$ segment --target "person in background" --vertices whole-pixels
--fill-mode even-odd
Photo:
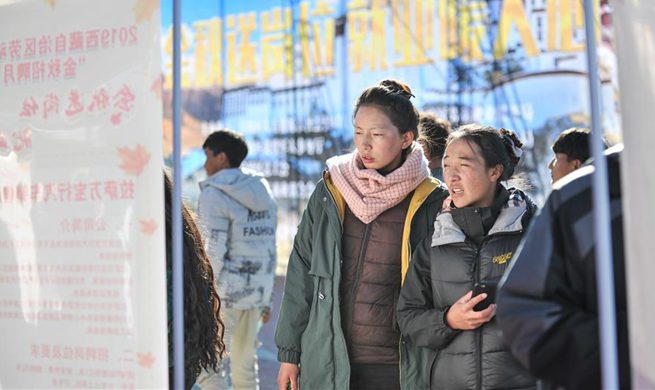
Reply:
[[[206,156],[204,168],[209,178],[200,183],[201,191],[198,202],[198,213],[206,242],[207,251],[214,270],[220,295],[224,303],[225,341],[230,360],[229,373],[224,363],[218,372],[204,372],[198,380],[198,385],[204,389],[214,388],[227,389],[229,379],[234,390],[258,390],[257,335],[262,324],[267,322],[270,316],[276,257],[277,206],[268,183],[262,174],[239,166],[248,154],[247,143],[240,134],[227,130],[220,130],[209,135],[203,145]]]
[[[475,124],[461,126],[449,136],[443,160],[444,178],[450,194],[434,223],[434,234],[417,248],[401,291],[398,306],[398,319],[403,336],[415,345],[435,351],[436,357],[430,367],[430,389],[536,389],[536,380],[513,357],[500,338],[494,317],[495,304],[475,308],[489,297],[487,293],[473,294],[475,283],[489,285],[498,281],[504,273],[536,208],[527,195],[519,189],[506,187],[502,184],[511,178],[522,154],[522,144],[513,132]]]
[[[585,128],[571,128],[562,132],[557,138],[551,147],[554,153],[554,156],[548,166],[551,172],[551,178],[553,184],[563,177],[584,165],[590,156],[590,130]]]
[[[435,215],[446,196],[446,191],[430,174],[422,149],[417,142],[418,113],[410,100],[413,96],[408,86],[395,80],[384,80],[380,84],[364,90],[358,99],[353,113],[355,151],[329,159],[322,179],[317,185],[302,216],[289,261],[283,298],[275,336],[280,364],[278,383],[279,390],[316,389],[424,389],[427,385],[427,368],[434,353],[401,341],[395,313],[399,290],[411,257],[411,250],[430,234]]]
[[[562,386],[568,389],[601,389],[600,343],[599,338],[598,287],[596,281],[596,265],[592,192],[593,165],[586,165],[555,184],[543,208],[526,235],[498,291],[497,320],[506,342],[518,360],[536,376],[555,386]],[[622,144],[606,150],[608,174],[615,295],[619,372],[619,386],[623,389],[631,389],[628,323],[621,196],[620,159]]]
[[[196,380],[202,369],[215,369],[226,349],[223,340],[224,327],[220,315],[221,301],[215,287],[212,267],[204,250],[202,239],[192,215],[186,206],[182,205],[183,238],[184,300],[184,322],[185,340],[184,344],[185,366],[185,388],[190,389]],[[164,171],[165,214],[166,232],[166,251],[168,326],[169,376],[169,385],[173,386],[173,321],[172,298],[173,294],[172,277],[172,201],[173,187],[171,179],[168,173]]]
[[[419,134],[418,140],[423,148],[425,155],[429,162],[428,165],[432,176],[443,181],[442,159],[445,148],[447,138],[452,130],[451,125],[447,120],[438,117],[430,113],[422,112],[420,116],[418,128]]]

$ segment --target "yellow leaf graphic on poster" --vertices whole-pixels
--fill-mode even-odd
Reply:
[[[133,150],[128,147],[121,147],[117,148],[118,153],[121,160],[121,165],[119,166],[127,175],[139,176],[150,159],[150,155],[143,146],[139,144]]]
[[[45,3],[49,5],[53,8],[57,5],[56,4],[57,0],[44,0]]]
[[[156,230],[158,226],[156,222],[152,219],[147,219],[149,220],[141,220],[139,221],[141,230],[142,233],[146,235],[152,235]]]
[[[135,17],[135,21],[137,24],[147,20],[150,20],[155,12],[159,10],[159,6],[160,4],[159,0],[137,0],[133,8],[133,12]]]

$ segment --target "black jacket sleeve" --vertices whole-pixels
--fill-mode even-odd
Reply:
[[[398,322],[403,336],[408,337],[414,345],[435,349],[442,349],[460,332],[449,327],[444,321],[444,315],[448,308],[438,308],[434,306],[430,273],[430,249],[431,237],[428,236],[415,251],[407,274],[402,287],[398,303]]]
[[[554,191],[547,201],[545,206],[537,216],[519,248],[513,261],[500,284],[497,300],[497,322],[503,333],[503,338],[514,354],[534,375],[570,389],[587,388],[600,388],[600,365],[598,345],[598,331],[597,316],[585,308],[585,261],[575,249],[575,239],[571,222],[558,216],[559,207],[558,192]]]

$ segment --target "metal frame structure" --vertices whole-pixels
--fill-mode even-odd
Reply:
[[[603,388],[608,389],[618,388],[618,368],[614,287],[614,282],[610,225],[607,167],[603,152],[600,117],[600,84],[598,71],[593,9],[593,0],[584,0],[584,9],[587,57],[589,73],[589,89],[592,123],[592,155],[594,159],[595,170],[593,176],[594,226],[598,295],[599,323]],[[182,241],[181,118],[180,38],[181,18],[181,0],[173,0],[173,174],[174,187],[172,203],[173,267],[173,314],[174,376],[174,389],[183,389],[185,381],[184,374],[184,307]],[[344,15],[345,1],[340,1],[340,14]],[[342,51],[347,52],[343,46]]]

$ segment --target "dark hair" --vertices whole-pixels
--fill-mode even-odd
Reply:
[[[413,95],[409,86],[399,81],[386,79],[382,81],[376,86],[370,87],[363,91],[356,103],[353,115],[353,121],[360,107],[365,106],[373,106],[383,111],[402,135],[410,130],[414,135],[414,139],[418,139],[418,132],[417,128],[418,124],[419,116],[418,112],[410,100]]]
[[[440,118],[433,114],[424,112],[419,115],[420,117],[418,127],[419,134],[418,141],[425,145],[429,154],[428,158],[431,159],[443,156],[445,149],[447,139],[452,130],[451,124],[447,120]]]
[[[492,127],[479,124],[468,124],[460,127],[450,134],[446,145],[457,139],[462,139],[469,143],[473,143],[478,146],[487,167],[489,168],[500,165],[504,168],[500,180],[505,181],[512,177],[514,170],[520,159],[520,155],[515,149],[520,150],[523,145],[514,132],[502,128],[497,130]]]
[[[187,389],[191,387],[200,373],[201,368],[210,368],[217,369],[218,360],[222,358],[225,351],[225,345],[223,341],[224,325],[220,317],[221,302],[215,287],[213,271],[209,260],[204,250],[201,235],[189,209],[183,203],[182,208],[183,234],[184,304],[184,318],[185,340],[184,344],[185,364],[185,384]],[[165,211],[166,233],[166,250],[167,284],[169,313],[172,313],[172,198],[173,188],[171,179],[167,172],[164,173]],[[169,315],[168,324],[169,361],[172,362],[172,315]],[[173,384],[173,366],[169,363],[169,379]]]
[[[218,155],[219,153],[224,152],[229,160],[231,167],[235,168],[239,167],[248,154],[248,146],[243,136],[235,132],[225,129],[216,131],[209,135],[202,146],[204,150],[208,148],[212,150],[214,156]]]
[[[590,158],[590,140],[591,134],[589,129],[585,128],[576,128],[575,127],[563,131],[556,139],[552,146],[553,153],[561,153],[566,155],[569,161],[572,160],[578,160],[583,163]],[[605,149],[608,147],[606,143],[603,139],[603,144]]]

